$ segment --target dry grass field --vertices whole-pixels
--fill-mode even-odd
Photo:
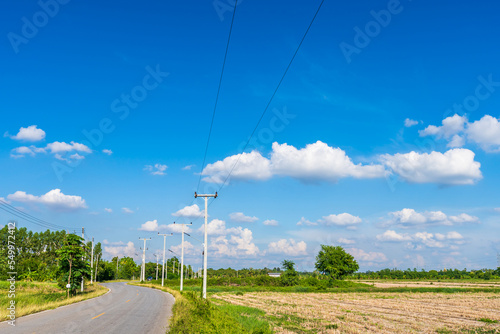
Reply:
[[[228,293],[213,294],[214,302],[222,302],[251,307],[263,310],[277,333],[477,333],[500,333],[500,296],[494,293],[291,293],[269,292],[254,292],[237,295]]]

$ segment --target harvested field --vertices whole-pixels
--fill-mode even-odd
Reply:
[[[388,288],[411,287],[430,287],[461,288],[500,288],[500,283],[496,282],[473,283],[457,282],[441,282],[419,281],[397,281],[393,280],[389,282],[385,281],[356,281],[356,282],[368,284],[373,285],[378,288]]]
[[[430,293],[281,293],[254,292],[242,295],[226,294],[212,295],[213,298],[234,304],[252,307],[264,310],[276,333],[451,333],[462,332],[467,333],[472,329],[493,330],[489,333],[500,331],[500,324],[494,321],[500,320],[500,296],[492,293],[460,293],[452,294]]]

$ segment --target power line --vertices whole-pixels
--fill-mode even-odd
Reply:
[[[253,130],[244,147],[241,154],[239,155],[237,161],[233,165],[229,173],[221,186],[218,191],[219,192],[222,190],[237,164],[238,164],[240,159],[260,124],[268,109],[278,90],[286,75],[300,48],[307,35],[319,12],[325,0],[322,0],[318,8],[300,42],[297,48],[277,85],[277,86],[267,104],[256,125]],[[200,176],[201,179],[201,173]]]
[[[233,25],[234,21],[237,4],[237,0],[235,2],[228,38],[222,68],[217,91],[215,103],[214,107],[210,126],[204,156],[197,187],[197,192],[201,181],[202,174],[201,173],[205,166],[206,158],[208,150],[212,130],[217,106],[220,92],[223,75],[228,52]]]
[[[77,229],[74,227],[67,227],[60,225],[54,224],[38,218],[22,211],[9,204],[3,200],[0,199],[0,209],[26,221],[39,226],[50,229],[57,230],[68,230]]]

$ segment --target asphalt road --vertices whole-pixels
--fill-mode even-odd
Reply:
[[[93,333],[100,334],[117,333],[124,334],[133,333],[164,334],[168,327],[168,320],[171,315],[174,298],[169,294],[155,289],[126,285],[126,283],[108,283],[103,285],[110,288],[110,292],[103,296],[78,303],[23,317],[17,318],[15,327],[9,325],[5,322],[0,324],[0,333],[35,333],[40,334]]]

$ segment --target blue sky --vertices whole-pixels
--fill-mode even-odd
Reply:
[[[43,220],[70,228],[85,226],[86,236],[105,243],[105,257],[140,254],[138,237],[150,237],[148,260],[163,246],[156,233],[175,232],[167,243],[179,252],[180,232],[171,222],[193,222],[192,235],[201,240],[203,200],[194,198],[194,192],[220,192],[209,208],[209,267],[276,267],[284,259],[293,259],[301,270],[312,270],[320,244],[343,245],[360,263],[361,271],[385,268],[479,268],[496,266],[496,254],[500,250],[499,225],[500,147],[500,78],[498,36],[497,4],[462,1],[385,1],[325,2],[250,144],[242,155],[243,148],[285,70],[320,2],[278,1],[239,1],[202,181],[198,183],[232,15],[232,1],[221,0],[190,3],[149,1],[90,2],[44,0],[9,3],[0,14],[2,56],[0,88],[3,96],[0,147],[1,198],[13,206]],[[186,262],[199,268],[202,245],[186,236]],[[38,231],[39,227],[19,219],[19,224]],[[227,185],[221,183],[238,160]],[[0,219],[5,222],[14,218],[2,210]]]

